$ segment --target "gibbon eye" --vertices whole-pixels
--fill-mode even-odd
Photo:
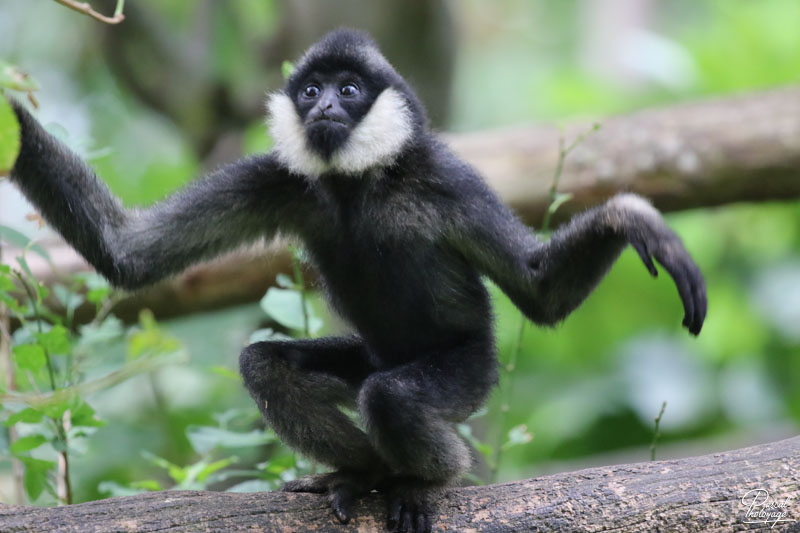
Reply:
[[[358,95],[359,91],[358,87],[354,84],[350,83],[343,86],[340,90],[340,94],[343,96],[353,96]]]
[[[311,84],[306,86],[303,91],[303,95],[308,98],[313,98],[317,97],[320,93],[320,89],[317,85]]]

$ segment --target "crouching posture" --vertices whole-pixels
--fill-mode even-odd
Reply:
[[[56,229],[112,283],[129,289],[144,286],[247,242],[280,232],[301,240],[317,269],[330,303],[355,328],[352,336],[252,344],[241,354],[241,369],[246,385],[269,424],[287,444],[314,460],[333,467],[334,472],[288,483],[284,490],[326,493],[336,517],[344,523],[351,519],[356,498],[376,488],[386,495],[390,529],[430,531],[436,492],[458,481],[470,465],[470,452],[453,428],[483,403],[497,378],[490,303],[480,276],[489,276],[534,323],[552,325],[563,319],[585,299],[626,245],[631,243],[654,276],[656,259],[674,279],[685,310],[683,325],[698,335],[706,313],[705,285],[698,268],[656,210],[638,196],[626,193],[580,215],[542,243],[499,201],[473,169],[457,158],[427,129],[425,113],[415,94],[364,33],[342,29],[327,35],[302,57],[284,90],[269,97],[269,124],[276,145],[271,152],[235,162],[197,181],[149,209],[125,210],[81,160],[52,137],[18,104],[13,104],[22,128],[22,150],[10,177]],[[363,423],[357,426],[340,408],[356,409]]]

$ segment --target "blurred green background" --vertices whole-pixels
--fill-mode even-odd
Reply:
[[[696,340],[679,327],[683,310],[668,275],[652,280],[634,253],[628,250],[586,304],[553,331],[526,326],[517,363],[504,385],[511,386],[507,412],[501,394],[494,397],[487,412],[471,421],[473,435],[494,447],[506,441],[509,429],[524,424],[533,439],[505,450],[496,478],[508,480],[585,466],[648,460],[654,418],[666,400],[657,457],[677,457],[733,448],[797,434],[800,419],[800,202],[792,201],[693,210],[667,216],[707,277],[710,304],[706,326]],[[691,99],[766,88],[800,81],[800,4],[796,0],[656,1],[600,1],[464,0],[457,2],[399,2],[343,3],[338,15],[353,25],[370,28],[392,62],[419,87],[440,130],[471,131],[519,123],[592,118]],[[260,114],[265,92],[281,86],[280,66],[316,39],[330,22],[326,7],[300,9],[310,2],[234,0],[225,3],[170,0],[129,2],[129,22],[109,28],[47,0],[7,0],[0,4],[0,56],[33,75],[40,83],[41,121],[56,122],[127,205],[148,205],[215,164],[270,146]],[[239,382],[217,367],[237,370],[238,353],[266,318],[259,305],[255,304],[167,321],[161,325],[188,347],[191,363],[162,370],[151,379],[141,377],[87,398],[108,423],[88,441],[88,449],[72,463],[78,501],[97,498],[99,481],[127,482],[161,476],[139,453],[144,449],[182,466],[195,458],[184,431],[188,425],[213,423],[213,414],[239,407],[252,415],[248,423],[258,425],[256,411]],[[493,289],[500,356],[505,362],[517,336],[520,315],[500,292]],[[0,223],[40,236],[11,185],[0,183]],[[252,462],[266,459],[275,451],[254,448],[236,453]],[[110,348],[99,365],[124,357],[124,347]],[[486,466],[478,460],[477,477],[491,479]],[[336,321],[328,318],[325,332],[337,329]],[[324,305],[317,297],[313,305],[324,314]]]

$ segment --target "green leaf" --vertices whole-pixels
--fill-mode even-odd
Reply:
[[[239,382],[243,381],[239,373],[227,367],[217,365],[210,368],[211,372],[235,381]]]
[[[145,488],[131,487],[122,485],[114,481],[103,481],[98,484],[98,491],[103,494],[112,497],[132,496],[146,492],[150,489]]]
[[[80,327],[80,337],[78,344],[83,347],[98,344],[107,343],[120,338],[125,332],[122,321],[113,315],[110,315],[99,324],[90,324]]]
[[[56,466],[54,462],[37,459],[29,457],[19,457],[20,461],[25,465],[24,484],[26,492],[31,501],[36,501],[48,483],[48,472]]]
[[[14,165],[21,146],[20,127],[14,112],[7,100],[0,94],[0,175],[5,175],[9,174]]]
[[[97,305],[101,304],[110,294],[112,289],[107,280],[101,276],[95,273],[78,275],[76,278],[83,280],[88,290],[87,291],[86,298],[88,301]]]
[[[105,278],[100,275],[96,273],[82,273],[77,275],[76,273],[75,278],[81,281],[86,285],[87,289],[94,289],[109,288],[110,286],[108,282]]]
[[[181,483],[186,479],[188,468],[182,468],[150,452],[144,450],[140,452],[144,458],[148,460],[153,464],[167,471],[168,475],[177,483]]]
[[[35,291],[37,295],[38,300],[41,301],[45,300],[50,296],[50,291],[48,287],[32,278],[34,281],[33,286]]]
[[[67,330],[62,326],[58,325],[52,327],[49,331],[42,333],[37,333],[36,336],[37,341],[45,350],[51,354],[65,354],[69,352],[71,348]]]
[[[34,242],[25,235],[14,229],[6,226],[0,225],[0,238],[17,247],[30,249],[45,259],[49,261],[50,257],[46,250],[40,245]]]
[[[18,455],[36,448],[49,441],[42,435],[30,435],[18,439],[11,444],[10,449],[13,455]]]
[[[284,273],[279,273],[276,277],[276,283],[279,287],[287,289],[291,289],[295,288],[295,283],[290,276]]]
[[[40,423],[43,417],[43,413],[31,407],[27,407],[11,415],[3,424],[8,427],[18,423]]]
[[[148,491],[159,491],[163,490],[161,484],[156,480],[143,480],[139,481],[134,481],[130,483],[131,488],[140,489]]]
[[[561,205],[573,198],[573,193],[556,193],[555,197],[551,203],[548,207],[548,211],[551,215],[555,213]]]
[[[234,456],[230,457],[213,462],[205,466],[197,474],[196,479],[201,482],[206,480],[210,475],[219,470],[226,467],[231,464],[238,462],[238,457]]]
[[[106,422],[97,418],[95,410],[85,401],[79,400],[78,406],[71,409],[71,422],[73,426],[90,427],[100,427],[105,426]]]
[[[18,263],[23,271],[27,276],[29,281],[35,284],[36,282],[35,277],[32,272],[28,264],[26,259],[24,255],[16,257]],[[32,241],[29,240],[27,246],[32,246]]]
[[[15,286],[12,280],[9,275],[0,274],[0,291],[9,292],[15,290]],[[9,266],[7,265],[1,265],[4,266]]]
[[[37,82],[26,73],[22,72],[18,67],[0,59],[0,87],[23,92],[29,92],[38,90],[39,86]]]
[[[532,434],[528,430],[527,425],[521,424],[510,429],[508,433],[508,441],[502,445],[502,449],[506,450],[513,447],[529,443],[533,438]]]
[[[83,402],[79,395],[80,391],[74,388],[68,388],[60,390],[46,403],[35,406],[43,412],[45,416],[55,420],[60,420],[68,410],[72,412],[79,411]]]
[[[291,329],[300,330],[304,330],[304,316],[302,310],[302,296],[299,291],[272,287],[267,292],[260,302],[261,308],[273,319],[280,324]],[[319,331],[323,324],[322,320],[314,316],[310,303],[306,300],[305,307],[309,322],[309,332],[313,334]]]
[[[248,432],[237,432],[210,426],[189,426],[186,431],[186,435],[193,449],[198,453],[202,454],[210,451],[217,447],[226,448],[252,447],[266,444],[275,441],[274,435],[261,431],[255,430]]]
[[[54,448],[56,452],[61,453],[67,451],[68,445],[67,447],[67,443],[63,440],[59,438],[54,438],[51,442],[52,447]]]
[[[32,344],[21,344],[13,347],[12,351],[15,357],[15,361],[20,369],[26,369],[34,372],[44,367],[46,363],[45,352],[41,346]]]
[[[269,474],[281,476],[288,471],[297,467],[297,456],[291,453],[287,453],[282,455],[272,457],[266,462],[258,464],[257,467],[264,472]]]
[[[152,314],[149,310],[143,310],[140,314],[140,324],[141,328],[130,336],[128,340],[128,360],[134,360],[146,356],[151,356],[175,352],[181,348],[181,344],[178,340],[162,331],[158,326]]]
[[[0,302],[2,302],[7,306],[10,311],[19,316],[23,316],[27,315],[28,311],[28,306],[22,305],[9,295],[5,293],[0,293]]]
[[[73,291],[61,284],[53,284],[53,293],[57,300],[65,309],[69,313],[73,312],[76,309],[83,303],[84,297],[80,294]]]
[[[90,302],[96,304],[101,304],[109,296],[111,289],[109,288],[97,288],[91,289],[86,293],[86,299]]]

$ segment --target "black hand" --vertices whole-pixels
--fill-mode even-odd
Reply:
[[[707,310],[706,286],[702,274],[683,246],[678,237],[670,231],[666,230],[656,237],[647,239],[643,238],[632,239],[631,243],[652,275],[657,277],[657,271],[652,259],[653,258],[663,266],[674,280],[684,307],[685,314],[682,324],[694,335],[698,335],[701,331]]]

